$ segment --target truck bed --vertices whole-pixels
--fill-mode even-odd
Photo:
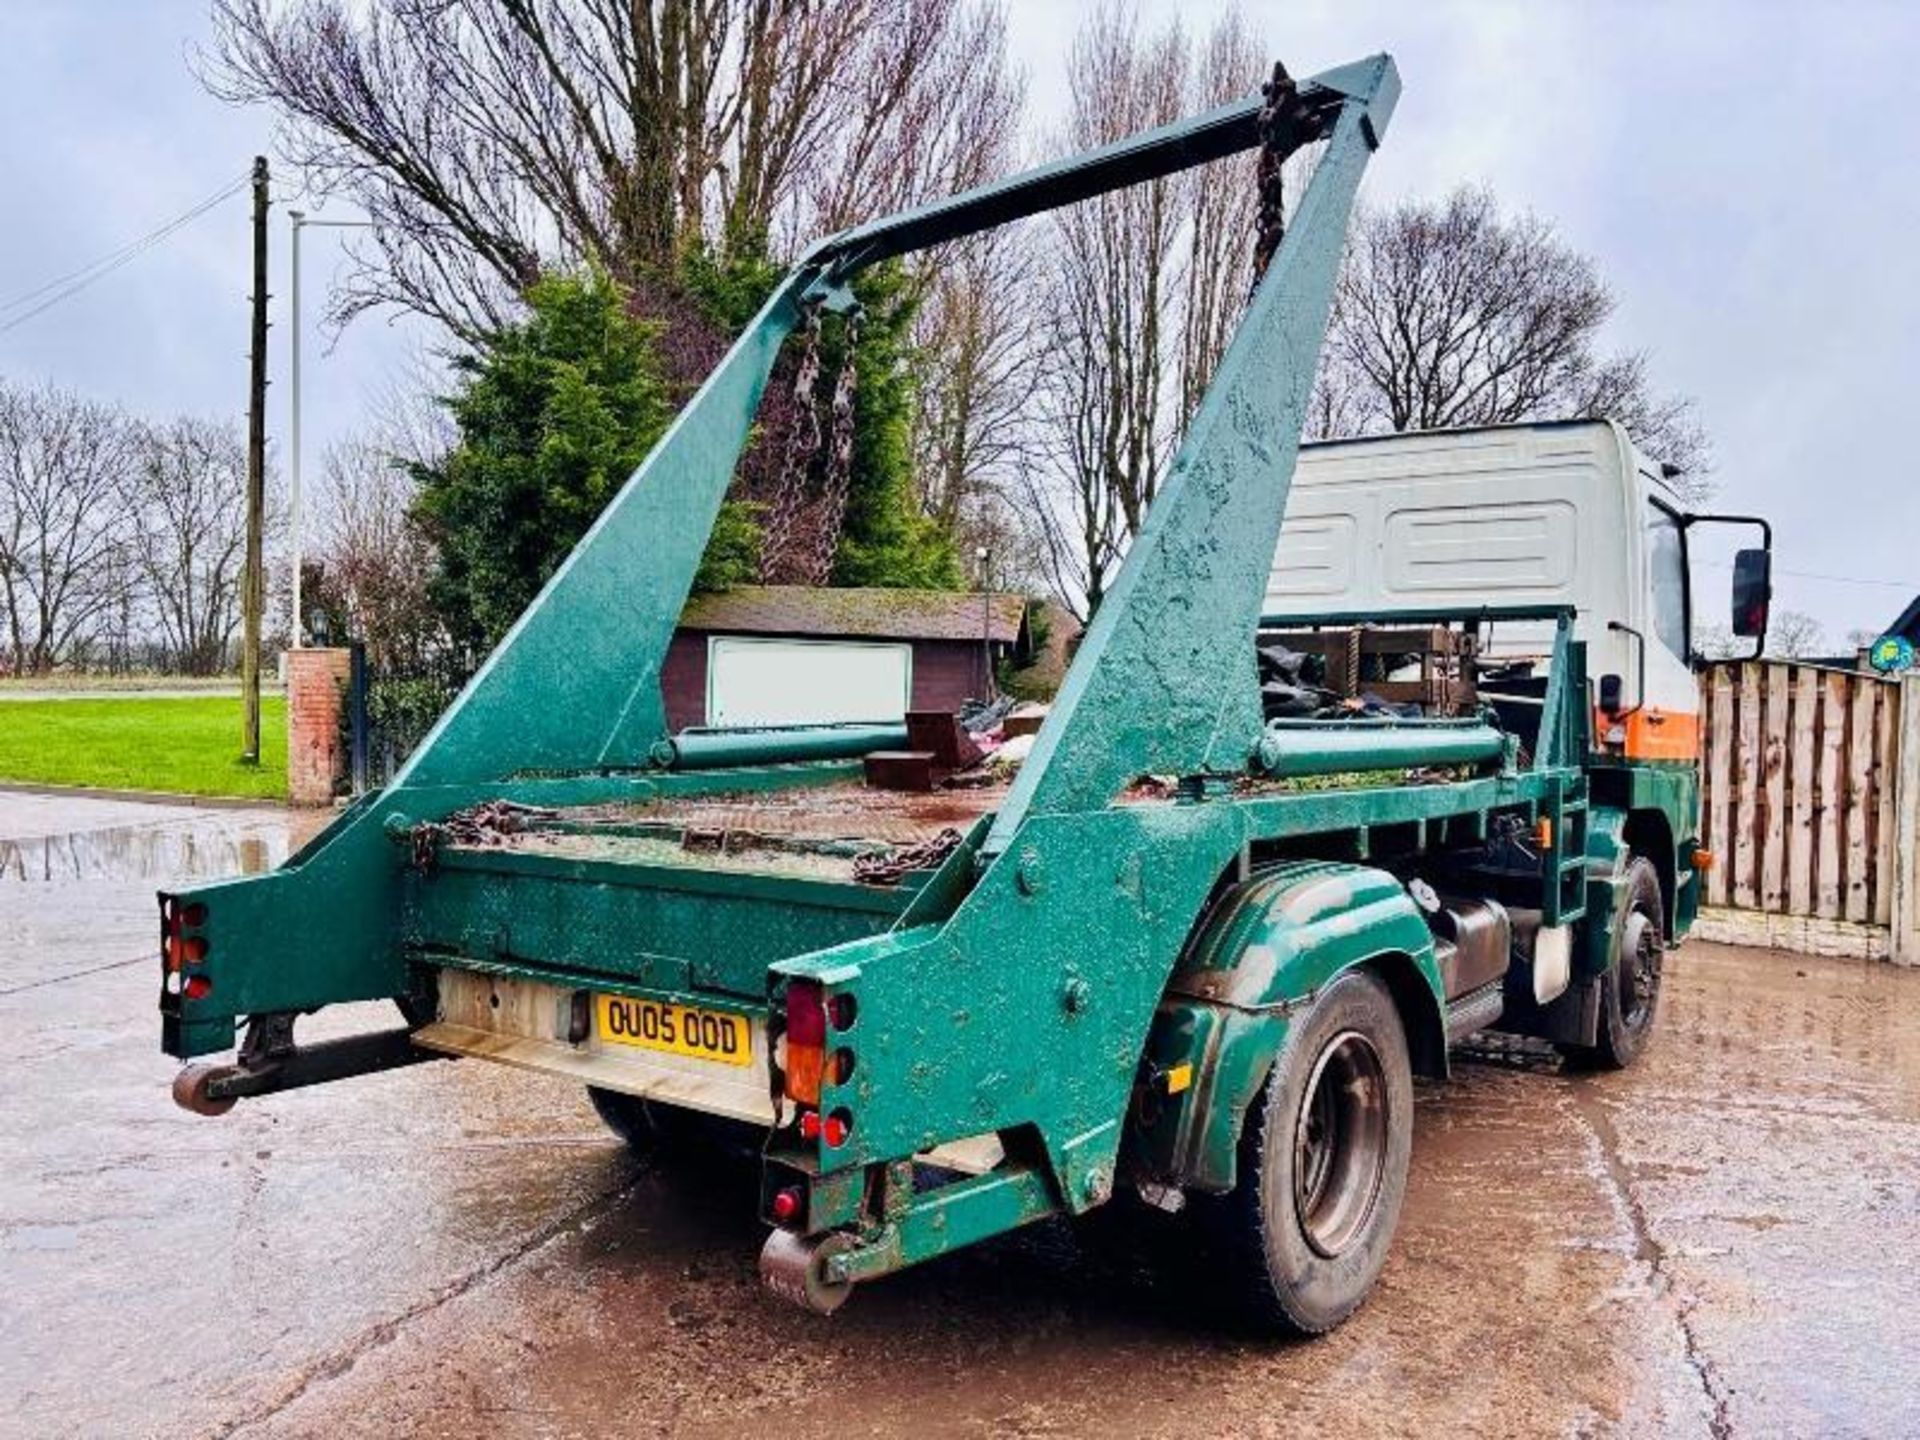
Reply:
[[[826,881],[854,881],[854,860],[863,855],[885,854],[928,843],[950,829],[963,833],[1004,801],[1008,782],[912,792],[870,789],[857,780],[779,790],[696,796],[667,796],[644,802],[513,812],[508,823],[452,827],[448,853],[500,852],[588,861],[789,875]]]

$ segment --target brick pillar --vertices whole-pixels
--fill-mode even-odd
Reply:
[[[335,798],[337,782],[345,776],[347,757],[341,738],[344,691],[350,673],[350,652],[344,648],[304,648],[287,651],[288,719],[288,792],[293,805],[330,805]]]

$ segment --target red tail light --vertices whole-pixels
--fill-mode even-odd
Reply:
[[[797,1103],[815,1105],[819,1104],[826,1052],[826,1010],[823,992],[819,982],[795,979],[788,986],[786,1008],[785,1094]]]

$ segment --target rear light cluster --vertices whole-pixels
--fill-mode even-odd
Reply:
[[[824,1084],[844,1085],[852,1078],[857,1064],[854,1052],[841,1038],[854,1027],[858,1008],[852,994],[828,995],[818,981],[796,979],[787,986],[783,1092],[799,1107],[798,1124],[802,1139],[823,1142],[831,1150],[843,1146],[852,1134],[854,1119],[851,1111],[842,1105],[823,1116],[819,1111]]]
[[[166,992],[194,1000],[205,998],[213,989],[212,979],[198,969],[206,960],[210,948],[208,938],[199,932],[207,921],[207,907],[201,902],[181,903],[176,897],[166,896],[162,898],[162,949]]]

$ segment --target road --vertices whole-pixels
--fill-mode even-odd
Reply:
[[[1671,956],[1659,1037],[1640,1068],[1623,1076],[1571,1077],[1538,1060],[1466,1060],[1455,1083],[1420,1094],[1412,1184],[1394,1257],[1374,1298],[1344,1329],[1314,1344],[1271,1344],[1234,1331],[1209,1300],[1203,1276],[1145,1272],[1102,1228],[1045,1227],[862,1290],[830,1321],[785,1308],[758,1290],[751,1177],[724,1168],[649,1172],[608,1139],[572,1087],[475,1062],[439,1064],[245,1104],[217,1121],[175,1111],[157,1041],[154,889],[164,872],[219,873],[277,862],[289,844],[286,816],[0,794],[0,1030],[9,1041],[0,1081],[0,1433],[25,1436],[781,1434],[1047,1435],[1920,1434],[1911,1298],[1920,1245],[1920,974],[1695,944]]]

